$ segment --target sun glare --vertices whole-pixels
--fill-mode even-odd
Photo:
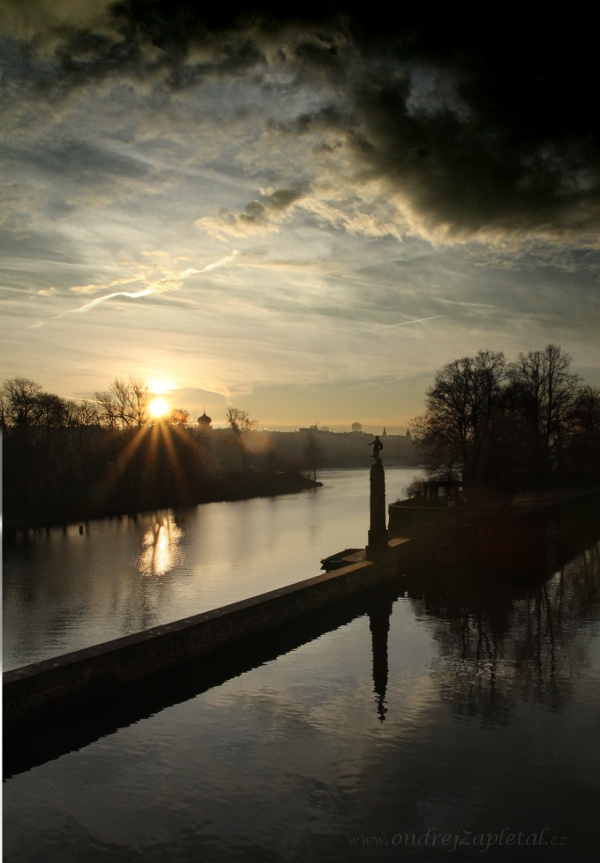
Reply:
[[[150,411],[153,417],[157,418],[165,415],[168,411],[169,407],[165,399],[157,398],[150,405]]]
[[[152,379],[148,381],[151,391],[157,395],[159,395],[175,390],[176,388],[175,384],[169,381],[164,380],[160,379]]]

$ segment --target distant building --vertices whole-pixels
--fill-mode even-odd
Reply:
[[[387,436],[387,432],[385,426],[383,429],[382,436]]]
[[[198,418],[197,422],[200,429],[207,430],[212,428],[211,424],[213,420],[208,416],[204,410],[203,414]]]
[[[325,426],[318,427],[318,423],[316,423],[307,428],[305,427],[300,427],[299,430],[301,432],[310,432],[308,431],[320,432],[331,433],[329,427]]]
[[[356,422],[352,423],[352,432],[362,432],[362,424],[359,422]]]

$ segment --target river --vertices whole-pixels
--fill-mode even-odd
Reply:
[[[364,547],[367,543],[369,470],[332,470],[321,473],[322,488],[278,497],[205,504],[177,511],[167,510],[130,517],[99,520],[31,533],[4,550],[3,593],[3,663],[6,670],[205,611],[319,574],[321,558],[347,547]],[[397,499],[417,472],[413,469],[390,468],[385,472],[388,501]]]
[[[426,589],[399,590],[394,598],[374,600],[367,613],[254,669],[57,759],[13,777],[4,784],[4,861],[329,861],[379,859],[525,861],[591,859],[599,839],[597,814],[600,798],[600,550],[596,544],[579,554],[545,581],[526,590],[497,588],[465,594],[451,579]],[[36,536],[5,551],[5,652],[14,665],[232,601],[316,574],[319,558],[347,546],[365,544],[366,472],[340,471],[323,475],[324,489],[279,499],[208,505],[183,513],[161,513],[131,521],[107,521]],[[387,471],[389,501],[398,496],[413,472]]]

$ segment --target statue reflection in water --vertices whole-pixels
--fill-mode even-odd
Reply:
[[[390,619],[392,611],[392,600],[383,600],[369,610],[370,629],[372,637],[373,679],[377,713],[381,722],[385,721],[385,716],[388,710],[385,700],[388,680],[388,636],[390,625]]]
[[[574,557],[549,578],[519,590],[507,584],[485,585],[482,580],[439,582],[432,578],[415,578],[404,594],[419,614],[430,618],[440,660],[434,676],[452,710],[471,717],[478,715],[487,722],[509,723],[519,699],[546,704],[553,709],[561,709],[567,701],[571,685],[585,650],[589,621],[598,619],[600,604],[600,544],[595,543]],[[388,638],[392,608],[392,599],[380,597],[372,600],[368,608],[372,647],[373,687],[378,717],[382,723],[388,711],[386,698],[388,685]]]

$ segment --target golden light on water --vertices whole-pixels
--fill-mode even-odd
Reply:
[[[157,418],[163,416],[168,412],[169,406],[165,399],[161,398],[156,398],[150,405],[150,411],[153,417]]]
[[[168,517],[159,519],[146,532],[143,539],[143,549],[139,556],[137,563],[138,569],[145,576],[165,575],[180,561],[181,557],[180,541],[182,536],[182,530]]]

